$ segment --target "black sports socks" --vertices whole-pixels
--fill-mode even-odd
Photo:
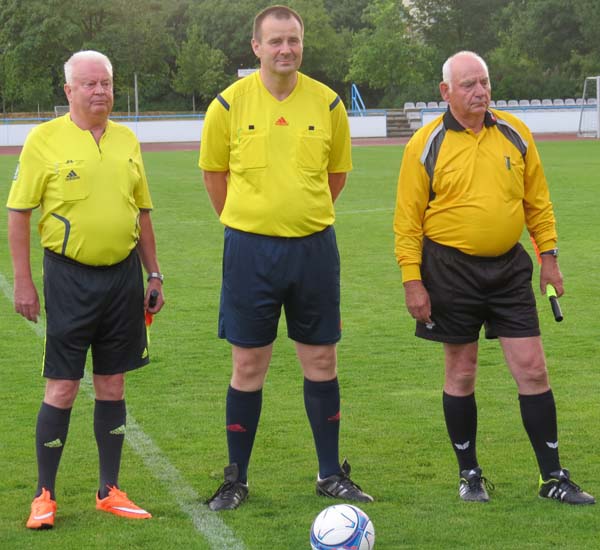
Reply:
[[[443,409],[448,433],[459,464],[459,472],[472,469],[478,466],[476,451],[477,419],[477,407],[474,393],[470,395],[460,397],[452,396],[443,391]]]
[[[124,400],[114,401],[108,401],[96,400],[94,411],[94,432],[98,448],[99,460],[99,474],[100,478],[99,493],[100,498],[105,498],[108,494],[108,486],[118,487],[118,479],[125,433],[126,417],[126,405]]]
[[[230,463],[237,463],[239,471],[239,481],[246,483],[248,467],[262,407],[262,389],[251,392],[245,392],[237,390],[229,386],[226,401],[226,421],[227,439]]]
[[[519,395],[519,400],[522,420],[536,456],[542,477],[545,481],[550,478],[550,473],[561,469],[558,450],[557,419],[555,401],[551,389],[541,394],[533,395]]]
[[[305,407],[314,438],[319,465],[319,477],[323,479],[328,476],[340,473],[339,456],[340,401],[338,378],[323,382],[314,382],[304,378],[304,397]]]
[[[51,498],[55,500],[55,481],[63,449],[66,442],[72,408],[61,409],[42,402],[37,418],[36,431],[36,447],[38,467],[38,484],[35,497],[40,496],[43,487],[51,493]]]

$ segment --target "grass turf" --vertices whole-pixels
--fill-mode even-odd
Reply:
[[[458,501],[456,462],[447,439],[441,409],[443,362],[441,346],[414,338],[412,322],[405,310],[400,275],[393,256],[392,215],[402,146],[354,148],[355,168],[337,205],[336,228],[342,261],[342,311],[344,336],[339,347],[342,418],[341,453],[353,464],[353,476],[377,501],[363,507],[375,523],[377,550],[409,548],[590,548],[597,545],[598,507],[575,508],[537,499],[537,465],[520,420],[516,390],[496,342],[481,341],[478,390],[480,463],[497,488],[488,505],[469,505]],[[224,429],[224,400],[230,373],[230,347],[216,338],[222,232],[202,185],[195,152],[145,153],[155,208],[153,216],[168,303],[152,324],[151,365],[127,377],[127,409],[162,457],[157,463],[144,460],[141,446],[125,446],[120,483],[132,498],[155,514],[152,521],[132,522],[94,510],[98,460],[92,430],[92,398],[85,382],[78,398],[58,478],[58,518],[54,531],[39,533],[24,529],[36,478],[34,437],[35,419],[45,383],[39,375],[43,341],[13,310],[9,299],[12,274],[6,243],[6,211],[0,208],[0,276],[5,279],[0,296],[0,416],[0,462],[2,466],[0,498],[0,541],[2,548],[107,548],[228,548],[218,535],[203,536],[202,515],[196,528],[171,491],[164,471],[174,465],[184,483],[204,499],[220,484],[227,457]],[[561,300],[565,322],[554,323],[547,300],[540,297],[538,304],[552,384],[557,401],[562,461],[585,490],[600,496],[597,385],[599,286],[595,274],[600,248],[596,233],[600,212],[597,196],[600,167],[600,141],[539,143],[556,210],[566,294]],[[308,549],[308,531],[314,516],[332,502],[315,496],[316,457],[303,406],[301,373],[282,324],[264,394],[263,413],[250,468],[250,500],[237,512],[219,515],[246,549]],[[0,195],[7,196],[16,157],[0,157]],[[42,259],[34,230],[31,262],[39,285]]]

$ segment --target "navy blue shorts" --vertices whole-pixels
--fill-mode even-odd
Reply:
[[[539,322],[532,282],[533,263],[529,255],[520,243],[503,255],[496,257],[480,257],[465,254],[456,249],[438,244],[426,238],[424,240],[421,271],[423,283],[430,296],[434,326],[428,329],[425,324],[417,322],[416,335],[423,338],[440,342],[460,344],[478,341],[481,326],[485,326],[485,338],[510,337],[528,337],[540,335]]]
[[[225,227],[223,262],[223,276],[219,320],[219,336],[239,347],[261,347],[275,341],[282,305],[285,311],[288,336],[295,341],[311,345],[323,345],[336,343],[341,337],[340,306],[340,262],[334,228],[331,226],[322,231],[305,237],[291,238],[263,236]]]
[[[141,367],[149,362],[144,317],[144,288],[140,260],[135,249],[125,260],[112,266],[100,267],[88,266],[46,250],[44,257],[44,292],[47,323],[44,357],[44,376],[48,378],[77,380],[83,377],[88,348],[92,348],[93,374],[108,375],[121,373]]]

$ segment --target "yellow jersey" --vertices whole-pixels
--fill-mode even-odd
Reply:
[[[333,224],[335,217],[333,203],[328,182],[328,173],[344,173],[352,170],[350,132],[346,110],[338,95],[325,85],[300,73],[295,88],[283,102],[273,97],[265,87],[258,71],[233,84],[214,99],[206,113],[201,140],[199,166],[206,171],[229,172],[225,205],[220,217],[222,223],[238,230],[270,236],[299,237],[315,233]]]
[[[139,209],[153,209],[138,140],[129,128],[109,120],[98,145],[91,132],[80,129],[67,114],[36,127],[29,134],[22,150],[7,203],[8,208],[14,210],[30,210],[41,206],[41,215],[38,227],[43,247],[84,264],[98,266],[112,265],[126,258],[137,243],[139,236]]]
[[[532,134],[525,124],[514,115],[492,109],[486,113],[482,130],[477,134],[461,126],[449,110],[416,132],[405,148],[399,177],[394,222],[396,258],[402,269],[403,281],[419,279],[423,235],[438,243],[455,248],[467,254],[479,256],[498,256],[508,251],[519,241],[525,224],[541,250],[553,248],[556,243],[555,219],[546,179]]]

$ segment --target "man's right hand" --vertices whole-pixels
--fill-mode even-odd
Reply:
[[[421,280],[412,280],[404,283],[406,306],[411,316],[416,320],[423,323],[431,323],[431,305],[429,295]]]
[[[38,323],[37,322],[40,312],[40,306],[38,294],[32,279],[18,280],[16,279],[14,283],[14,303],[15,311],[30,321]]]

